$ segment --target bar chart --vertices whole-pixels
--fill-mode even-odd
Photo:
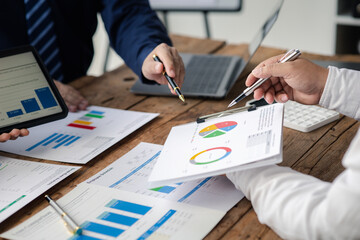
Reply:
[[[81,136],[79,136],[68,134],[56,133],[54,133],[49,136],[33,145],[25,150],[25,151],[29,152],[37,148],[42,147],[57,149],[61,147],[66,147],[70,146],[81,138]]]
[[[6,113],[9,118],[10,118],[22,115],[25,113],[30,113],[41,110],[40,104],[44,110],[53,107],[58,106],[58,104],[55,99],[49,87],[41,87],[43,88],[36,89],[31,93],[30,94],[32,97],[21,100],[19,100],[19,104],[17,109],[9,110]]]
[[[93,130],[97,127],[93,126],[92,126],[94,122],[93,120],[96,119],[101,119],[105,117],[105,112],[98,111],[94,110],[91,111],[85,114],[81,117],[75,120],[71,123],[67,125],[69,127],[80,128],[82,129]]]

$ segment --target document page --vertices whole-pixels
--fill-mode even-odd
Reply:
[[[50,160],[64,162],[84,164],[102,152],[156,117],[159,114],[114,109],[96,106],[91,106],[85,111],[81,111],[73,113],[69,113],[68,117],[64,119],[39,126],[30,128],[30,135],[15,141],[9,141],[0,145],[0,150],[21,155]]]
[[[164,185],[218,175],[237,170],[281,162],[282,158],[282,136],[283,104],[272,104],[274,105],[265,106],[249,112],[245,111],[223,117],[212,119],[200,124],[195,122],[179,126],[173,127],[166,141],[164,146],[149,178],[150,187],[156,187]]]
[[[31,218],[7,232],[3,233],[1,237],[12,239],[36,240],[45,239],[57,240],[70,239],[158,239],[202,239],[217,223],[224,215],[225,213],[221,211],[187,205],[183,203],[171,202],[167,200],[100,186],[93,184],[82,183],[58,201],[57,202],[74,220],[78,224],[82,227],[84,233],[80,236],[73,236],[68,232],[59,215],[49,206]]]
[[[132,192],[143,195],[157,198],[166,199],[175,202],[179,202],[197,206],[220,210],[226,212],[242,199],[244,195],[238,190],[234,186],[225,176],[209,177],[187,182],[180,182],[155,188],[148,188],[148,178],[159,156],[163,146],[149,143],[140,143],[139,145],[107,167],[84,182],[94,184],[116,189]]]
[[[4,157],[0,156],[0,222],[4,221],[7,218],[56,184],[70,175],[81,167],[50,164],[22,160]]]

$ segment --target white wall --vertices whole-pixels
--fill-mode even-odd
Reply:
[[[335,28],[336,0],[285,0],[284,4],[277,21],[262,45],[288,49],[293,48],[297,48],[304,51],[328,55],[334,54],[335,38]],[[230,43],[248,43],[265,20],[269,15],[275,4],[278,0],[243,0],[243,6],[240,12],[226,13],[209,13],[210,30],[213,38],[216,39],[225,40]],[[170,33],[180,34],[197,37],[205,37],[206,35],[202,13],[168,12],[169,30]],[[96,55],[89,74],[98,75],[102,73],[102,64],[104,60],[104,49],[107,39],[105,33],[100,24],[100,30],[95,37],[95,45]],[[122,60],[112,53],[108,70],[113,69],[122,64]],[[159,15],[162,18],[161,12]]]

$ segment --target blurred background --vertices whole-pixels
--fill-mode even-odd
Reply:
[[[301,51],[327,55],[340,54],[359,54],[358,43],[360,28],[360,0],[284,0],[284,4],[277,21],[262,45],[286,49],[297,48]],[[211,39],[224,40],[229,43],[248,43],[252,39],[264,20],[269,17],[269,14],[279,0],[242,0],[240,11],[220,12],[207,12],[207,19]],[[203,13],[199,11],[168,11],[165,18],[163,11],[157,11],[158,15],[162,21],[166,20],[169,33],[202,38],[207,38],[206,26]],[[104,64],[107,54],[108,40],[100,17],[97,31],[94,37],[95,58],[87,74],[97,76],[105,71],[110,71],[122,65],[123,61],[111,49],[105,70]],[[163,0],[153,0],[152,6],[158,6]],[[210,2],[223,1],[225,0],[201,0]]]

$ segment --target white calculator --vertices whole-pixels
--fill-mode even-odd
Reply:
[[[293,129],[303,132],[309,132],[321,127],[329,123],[339,119],[339,113],[335,111],[326,109],[319,106],[313,105],[306,105],[298,103],[290,100],[285,103],[284,118],[284,126]],[[258,100],[251,100],[246,103],[246,105],[254,104],[258,107],[260,106],[267,105],[266,101],[263,99]]]

